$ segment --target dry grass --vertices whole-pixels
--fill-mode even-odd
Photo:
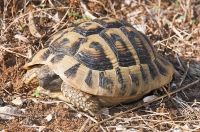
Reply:
[[[0,41],[0,61],[2,68],[0,71],[0,87],[2,87],[1,95],[7,93],[2,89],[8,89],[5,84],[11,82],[13,86],[14,90],[8,91],[10,99],[13,91],[17,92],[22,96],[23,87],[20,83],[21,76],[23,72],[14,77],[10,76],[3,72],[11,67],[23,71],[21,66],[39,50],[47,45],[43,43],[51,36],[60,30],[81,22],[89,20],[101,16],[110,16],[125,20],[138,28],[148,36],[156,48],[158,52],[170,60],[173,64],[176,70],[174,80],[171,85],[171,91],[166,91],[166,94],[154,100],[144,104],[130,108],[121,113],[109,114],[110,109],[107,109],[106,119],[97,121],[93,118],[83,113],[81,114],[87,118],[78,130],[81,131],[89,130],[94,131],[119,131],[123,132],[142,131],[196,131],[200,130],[200,101],[199,90],[200,62],[200,30],[200,9],[199,11],[200,2],[193,0],[172,0],[152,0],[126,0],[119,2],[111,0],[66,0],[62,1],[46,0],[4,0],[4,2],[0,2],[0,28],[1,32]],[[5,59],[8,53],[15,57],[16,61],[20,60],[20,64],[17,63],[8,67],[4,66],[8,63]],[[173,103],[170,108],[168,97]],[[126,109],[125,105],[122,110]]]

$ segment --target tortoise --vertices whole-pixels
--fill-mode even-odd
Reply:
[[[71,103],[82,111],[86,111],[93,115],[99,112],[100,107],[116,105],[120,103],[127,103],[135,101],[139,99],[152,90],[157,89],[166,84],[170,83],[174,70],[172,64],[167,60],[158,54],[149,40],[144,34],[137,30],[128,23],[122,20],[106,17],[101,17],[60,31],[48,39],[45,44],[47,46],[30,59],[30,61],[23,67],[28,70],[23,79],[24,83],[28,85],[38,86],[38,91],[51,97],[52,98],[56,98]]]

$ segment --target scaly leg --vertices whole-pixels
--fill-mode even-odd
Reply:
[[[94,96],[72,87],[67,84],[63,82],[61,86],[61,90],[66,97],[69,98],[70,102],[71,103],[75,106],[81,110],[88,112],[90,115],[98,117],[99,111],[100,111],[100,107],[99,100]]]
[[[64,96],[63,92],[59,91],[55,91],[47,90],[39,86],[38,85],[37,89],[40,94],[43,94],[49,96],[50,98],[59,99],[59,100],[64,101],[68,103],[71,103],[69,98],[65,96]]]

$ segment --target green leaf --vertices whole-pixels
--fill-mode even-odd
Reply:
[[[91,19],[88,15],[84,14],[83,13],[83,18],[86,19],[91,20]]]
[[[40,92],[36,89],[34,93],[31,95],[34,96],[37,98],[40,96],[39,93]]]
[[[15,98],[16,97],[12,97],[11,100],[13,101]]]
[[[78,13],[73,13],[73,16],[78,16],[80,14]]]
[[[69,11],[67,11],[67,15],[70,16],[72,16],[72,13]]]
[[[178,18],[180,19],[184,19],[186,17],[183,15]]]
[[[155,9],[159,9],[159,6],[155,6]]]
[[[22,11],[22,9],[20,9],[17,11],[21,13]]]
[[[25,24],[23,25],[21,25],[18,27],[20,31],[23,31],[25,26],[27,25]]]
[[[175,6],[179,6],[179,3],[180,2],[176,1],[173,3]]]
[[[190,21],[190,25],[196,22],[196,19],[194,19]]]
[[[45,5],[47,4],[41,4],[38,6],[43,7],[47,6]]]
[[[83,20],[81,19],[76,19],[78,20],[74,20],[74,23],[79,23]]]
[[[18,27],[21,32],[23,29],[23,28],[24,27],[20,26]]]

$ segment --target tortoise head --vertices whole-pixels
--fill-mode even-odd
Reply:
[[[34,67],[28,70],[27,71],[27,72],[24,76],[22,80],[26,85],[30,85],[37,86],[39,85],[38,80],[37,78],[40,70],[40,67]]]

